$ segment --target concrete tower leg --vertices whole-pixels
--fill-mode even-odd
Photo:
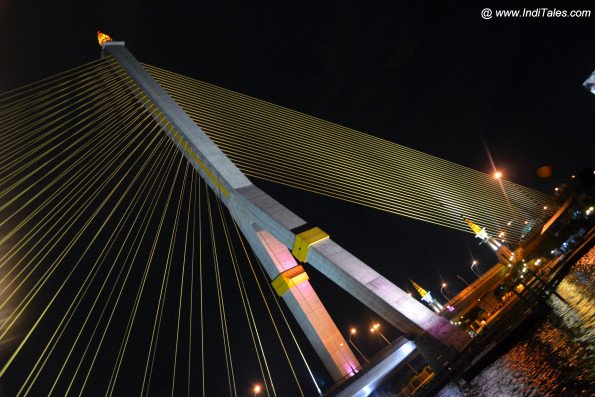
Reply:
[[[360,366],[358,361],[350,349],[346,341],[338,329],[308,280],[308,276],[303,267],[299,265],[286,247],[268,232],[248,220],[244,219],[237,223],[248,242],[270,278],[277,293],[284,301],[335,382],[337,380],[354,375]]]

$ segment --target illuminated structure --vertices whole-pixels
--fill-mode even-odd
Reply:
[[[410,280],[410,281],[421,297],[421,300],[425,302],[437,313],[438,313],[442,310],[443,306],[436,299],[432,297],[431,292],[425,290],[419,285],[412,280]]]
[[[322,361],[335,380],[354,374],[359,364],[309,282],[305,269],[296,261],[307,262],[369,307],[402,332],[415,337],[417,346],[428,362],[433,363],[436,357],[450,347],[461,352],[469,342],[469,338],[444,318],[440,317],[330,239],[321,229],[307,225],[305,221],[256,187],[162,88],[124,46],[123,42],[107,41],[102,44],[102,57],[109,57],[115,74],[126,84],[227,208],[269,276],[277,292],[284,300]],[[370,382],[374,381],[372,370],[368,375]]]
[[[583,87],[588,90],[592,93],[595,94],[595,70],[583,84]]]
[[[98,29],[97,33],[97,37],[99,45],[102,46],[107,42],[109,42],[113,41],[111,37],[110,36],[106,34],[101,32]]]
[[[508,241],[515,242],[522,238],[525,219],[539,219],[543,214],[543,207],[554,208],[556,204],[552,196],[470,168],[365,133],[236,92],[150,65],[142,65],[166,91],[245,175],[376,209],[400,216],[462,231],[469,232],[468,226],[461,221],[461,214],[473,214],[474,220],[495,236],[504,228]]]
[[[467,218],[464,219],[475,234],[477,238],[481,239],[482,243],[486,243],[496,254],[498,258],[501,263],[506,264],[515,262],[514,255],[509,248],[504,245],[488,234],[485,228],[481,228],[476,224]]]

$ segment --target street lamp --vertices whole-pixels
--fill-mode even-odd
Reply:
[[[474,268],[474,266],[478,265],[477,264],[477,262],[478,261],[474,260],[471,265],[471,269],[478,277],[479,279],[481,276]]]
[[[448,285],[445,283],[443,283],[440,290],[441,293],[447,301],[447,302],[450,301],[450,300],[446,294],[444,292],[444,288]]]
[[[258,393],[259,394],[261,390],[261,386],[259,385],[255,385],[253,389],[254,395],[256,397]]]
[[[462,276],[458,275],[457,274],[457,278],[458,278],[462,281],[468,286],[470,285]]]
[[[370,329],[371,333],[378,332],[378,333],[384,340],[389,346],[390,344],[390,343],[386,337],[381,333],[379,329],[380,325],[381,324],[375,323]]]
[[[352,337],[356,335],[357,331],[356,328],[351,328],[349,336],[348,341],[354,348],[364,359],[366,362],[367,364],[369,361],[366,357],[357,347],[352,340]]]
[[[498,171],[495,171],[494,176],[494,178],[499,180],[500,179],[502,178],[502,172]]]

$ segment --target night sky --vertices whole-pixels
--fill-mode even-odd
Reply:
[[[482,19],[480,12],[485,7],[505,7],[502,2],[480,3],[443,2],[438,6],[425,2],[315,2],[311,4],[276,2],[221,2],[183,1],[57,2],[0,0],[0,93],[99,58],[100,51],[94,31],[100,29],[125,45],[141,61],[353,128],[485,172],[493,172],[489,156],[509,180],[547,193],[585,166],[594,166],[595,97],[582,87],[582,83],[595,68],[595,17],[576,19]],[[473,256],[479,259],[482,272],[496,261],[484,245],[479,247],[471,234],[454,231],[256,180],[255,184],[309,222],[328,232],[332,238],[402,288],[411,289],[406,279],[410,277],[438,295],[442,276],[453,295],[464,287],[457,274],[470,281],[475,277],[469,268]],[[351,299],[311,269],[312,282],[342,329],[355,325],[366,326],[369,320],[361,310],[346,311],[338,301]],[[595,9],[588,3],[563,2],[565,9]],[[542,2],[525,1],[512,6],[529,9],[548,6]],[[552,170],[551,177],[538,177],[537,168],[548,165]],[[394,330],[387,330],[388,337],[398,335]]]

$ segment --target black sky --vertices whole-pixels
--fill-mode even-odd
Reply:
[[[548,193],[584,166],[594,165],[595,98],[580,86],[595,67],[595,16],[579,19],[481,19],[483,7],[506,8],[503,2],[312,2],[286,2],[118,1],[87,2],[75,1],[0,1],[0,93],[99,58],[100,50],[94,37],[97,28],[127,43],[128,50],[144,62],[329,120],[485,172],[492,172],[486,148],[507,179]],[[469,247],[485,269],[495,261],[484,246],[478,247],[472,236],[258,181],[260,187],[312,224],[320,225],[332,238],[405,289],[407,277],[415,279],[439,296],[440,273],[455,292],[463,288],[455,275],[471,280]],[[526,8],[549,7],[543,2],[511,2],[508,7]],[[593,9],[592,3],[563,2],[564,9]],[[538,178],[536,169],[547,164],[554,172],[550,178]],[[338,313],[340,325],[346,325],[348,313]],[[325,280],[313,278],[324,288],[331,288]]]

